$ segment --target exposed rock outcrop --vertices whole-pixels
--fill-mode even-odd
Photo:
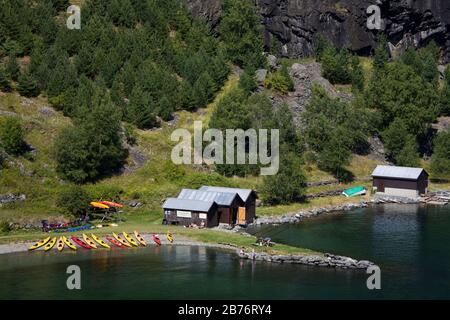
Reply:
[[[409,0],[320,0],[247,0],[256,2],[260,10],[266,47],[270,47],[275,38],[280,45],[282,55],[292,57],[301,57],[310,55],[313,51],[313,39],[318,34],[323,34],[337,45],[361,54],[368,54],[374,47],[379,30],[368,30],[367,25],[368,14],[367,10],[370,5],[378,5],[381,11],[384,29],[390,40],[392,53],[395,57],[411,46],[417,47],[425,44],[433,39],[444,48],[443,56],[446,61],[450,61],[450,0],[423,0],[419,1]],[[215,27],[220,19],[222,0],[185,0],[194,16],[205,18]]]

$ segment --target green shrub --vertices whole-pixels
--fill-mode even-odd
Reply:
[[[65,190],[59,193],[57,200],[57,206],[63,209],[65,213],[71,214],[75,216],[80,216],[86,213],[89,207],[90,198],[87,192],[80,186],[75,185],[69,187]]]
[[[11,231],[11,227],[10,223],[6,220],[1,220],[0,223],[0,233],[9,233]]]
[[[290,76],[286,65],[283,65],[281,69],[278,71],[274,73],[269,74],[269,75],[265,81],[265,86],[270,89],[272,88],[278,91],[283,94],[286,94],[294,89],[294,83],[291,77]]]
[[[8,117],[4,119],[5,120],[0,119],[0,144],[7,153],[13,155],[18,155],[22,154],[25,148],[24,135],[24,131],[21,123],[19,119],[15,117]]]

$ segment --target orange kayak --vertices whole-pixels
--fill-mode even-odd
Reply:
[[[110,207],[123,208],[124,205],[123,204],[107,201],[100,201],[101,204],[105,205]]]

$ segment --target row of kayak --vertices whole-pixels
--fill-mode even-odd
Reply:
[[[71,236],[69,240],[66,236],[56,237],[49,237],[32,245],[29,249],[31,251],[41,248],[43,248],[45,252],[50,250],[56,246],[59,251],[63,251],[66,246],[74,251],[79,247],[90,250],[92,249],[103,248],[111,249],[111,245],[115,247],[123,248],[127,248],[142,246],[146,246],[147,244],[144,238],[136,231],[134,231],[134,238],[126,232],[122,232],[121,234],[112,233],[112,236],[106,236],[105,238],[110,244],[106,242],[101,238],[92,233],[90,237],[85,234],[81,235],[83,237]],[[161,241],[158,235],[153,235],[152,239],[158,246],[161,245]],[[172,243],[173,241],[173,236],[169,233],[166,238]]]

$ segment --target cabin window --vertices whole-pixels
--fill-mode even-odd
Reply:
[[[207,217],[207,214],[203,213],[202,213],[200,214],[199,215],[200,220],[201,219],[205,219],[206,221]]]
[[[177,213],[177,217],[186,218],[190,218],[192,217],[192,213],[189,211],[182,211],[178,210]]]

